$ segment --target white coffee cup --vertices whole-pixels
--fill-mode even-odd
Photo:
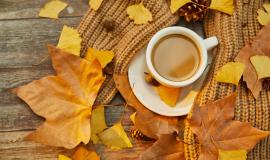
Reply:
[[[173,87],[183,87],[191,84],[201,77],[207,65],[208,55],[207,51],[213,48],[218,45],[218,41],[217,37],[214,36],[206,39],[202,39],[198,34],[193,31],[189,29],[184,27],[174,26],[175,27],[170,27],[162,29],[153,36],[148,44],[146,52],[146,61],[149,71],[156,80],[162,84],[166,86]],[[189,38],[194,41],[198,48],[200,52],[201,61],[199,67],[198,67],[196,72],[189,78],[185,80],[181,81],[172,81],[167,79],[163,77],[158,73],[154,67],[152,60],[153,49],[159,40],[164,37],[170,35],[174,35],[177,34],[183,35]]]

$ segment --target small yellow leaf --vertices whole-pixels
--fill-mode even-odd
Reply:
[[[226,13],[230,15],[232,15],[234,11],[234,1],[232,0],[212,0],[210,5],[209,8],[212,9],[220,11]]]
[[[64,25],[57,47],[57,48],[62,49],[67,52],[69,52],[73,54],[78,56],[80,55],[81,43],[82,39],[76,29],[74,29],[65,25]]]
[[[262,9],[260,9],[256,12],[258,13],[258,17],[257,18],[260,24],[263,25],[267,25],[270,21],[270,4],[264,4],[263,6],[265,10],[265,11]]]
[[[101,132],[105,129],[107,128],[106,122],[105,121],[104,110],[104,106],[99,106],[92,111],[91,120],[91,139],[95,145],[96,144],[97,144],[99,140],[99,137],[96,135]]]
[[[250,60],[256,71],[258,76],[258,79],[270,77],[270,58],[267,56],[252,56],[250,59]]]
[[[68,6],[68,4],[59,0],[53,0],[45,4],[45,6],[40,10],[39,15],[40,17],[44,17],[49,18],[58,19],[58,14],[64,9]]]
[[[179,98],[180,94],[181,88],[173,88],[161,85],[158,85],[156,88],[157,91],[161,100],[170,106],[173,107],[175,106]]]
[[[111,148],[112,149],[116,149],[131,148],[132,146],[132,145],[126,133],[125,132],[123,127],[120,122],[118,123],[117,123],[111,127],[104,131],[99,134],[99,138],[101,139],[102,143]]]
[[[114,52],[110,51],[105,51],[99,50],[92,48],[88,48],[88,51],[85,57],[85,59],[86,59],[91,62],[92,61],[95,59],[97,59],[100,63],[102,67],[102,68],[106,67],[107,64],[111,62],[114,56]]]
[[[219,150],[219,156],[218,160],[246,160],[247,158],[247,151],[245,150],[227,150],[229,151],[223,150]]]
[[[101,5],[103,0],[89,0],[89,2],[90,8],[91,8],[96,11],[98,10]]]
[[[72,160],[100,160],[100,158],[95,151],[86,149],[85,147],[79,146],[73,154],[72,156]]]
[[[135,120],[136,112],[134,112],[134,113],[130,115],[130,119],[133,123],[134,124],[135,124]]]
[[[64,155],[59,154],[61,155],[58,156],[58,160],[72,160],[72,159]]]
[[[244,65],[243,63],[237,62],[228,62],[228,63],[221,67],[221,68],[217,73],[216,78],[215,76],[216,81],[221,82],[227,83],[231,83],[237,85],[238,85],[240,79],[244,71],[245,66]]]
[[[144,7],[143,3],[138,4],[132,5],[127,8],[127,14],[128,14],[130,19],[134,20],[134,23],[137,24],[145,24],[149,21],[152,21],[153,20],[151,12],[146,8]]]
[[[174,13],[180,8],[186,4],[192,1],[190,0],[171,0],[170,9],[172,13]]]

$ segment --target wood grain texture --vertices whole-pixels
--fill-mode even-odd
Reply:
[[[40,9],[45,5],[48,0],[1,0],[0,3],[0,20],[22,19],[39,18],[38,15]],[[88,7],[88,0],[65,0],[69,5],[67,8],[60,13],[59,17],[74,17],[83,16],[83,14],[87,11]]]

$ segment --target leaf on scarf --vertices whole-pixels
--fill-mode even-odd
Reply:
[[[165,86],[160,84],[161,85],[159,85],[155,87],[161,100],[165,103],[172,107],[174,107],[176,104],[179,98],[181,92],[181,88],[174,88]]]
[[[61,155],[58,156],[58,160],[72,160],[72,159],[64,155],[59,154]]]
[[[211,0],[211,3],[209,7],[211,9],[217,10],[228,14],[231,15],[233,14],[234,10],[234,0]]]
[[[140,160],[185,160],[184,151],[184,143],[178,139],[177,139],[176,135],[172,134],[164,134],[166,135],[161,135],[160,137],[153,145],[140,155]]]
[[[89,2],[90,8],[91,8],[96,11],[98,10],[101,5],[103,1],[104,0],[89,0]]]
[[[130,120],[131,120],[133,124],[135,124],[135,120],[136,112],[134,112],[134,113],[130,115]]]
[[[114,52],[110,51],[105,51],[99,50],[92,48],[88,48],[88,51],[85,57],[85,59],[86,59],[91,62],[92,61],[97,58],[100,63],[103,69],[104,68],[105,68],[107,64],[111,62],[114,57]]]
[[[101,132],[105,129],[107,128],[107,127],[104,114],[104,106],[99,106],[92,111],[91,120],[91,139],[93,143],[93,144],[97,144],[99,141],[99,137],[96,135]]]
[[[226,150],[228,151],[224,150],[219,150],[219,155],[218,160],[246,160],[247,158],[247,151],[245,150]]]
[[[131,148],[132,146],[132,145],[123,127],[120,122],[117,123],[113,125],[113,126],[98,134],[100,139],[102,142],[104,144],[112,149],[116,149],[117,150],[127,148]]]
[[[174,13],[180,8],[186,4],[192,1],[190,0],[171,0],[170,7],[171,12]]]
[[[148,23],[148,22],[153,20],[151,12],[146,8],[144,7],[143,3],[139,3],[139,4],[132,5],[127,8],[127,14],[128,14],[130,19],[134,20],[134,23],[137,24],[144,24]]]
[[[90,121],[91,109],[100,88],[105,78],[102,73],[102,69],[98,61],[90,63],[86,60],[79,57],[63,51],[52,46],[48,46],[49,52],[51,56],[53,67],[57,75],[58,76],[48,76],[17,88],[13,90],[21,99],[25,101],[34,112],[38,115],[43,117],[47,120],[33,132],[28,135],[25,139],[33,140],[47,145],[64,147],[69,149],[77,146],[81,142],[87,144],[90,139]]]
[[[80,55],[80,52],[82,39],[79,34],[77,30],[72,28],[65,25],[64,25],[57,47],[58,48],[71,53],[78,56]]]
[[[265,12],[263,9],[259,9],[257,12],[258,14],[257,18],[260,24],[263,25],[267,25],[270,21],[270,4],[264,4],[263,6],[265,10]]]
[[[128,105],[131,106],[137,110],[135,117],[135,127],[138,129],[146,136],[153,139],[157,139],[163,134],[170,134],[176,132],[178,133],[180,126],[181,121],[179,121],[177,117],[167,117],[156,114],[145,108],[137,99],[133,93],[128,80],[127,74],[114,74],[114,80],[117,88],[125,100]]]
[[[270,77],[270,58],[267,56],[252,56],[250,59],[250,60],[256,71],[258,78],[259,79]]]
[[[40,17],[44,17],[49,18],[58,19],[58,14],[64,9],[68,6],[68,4],[59,0],[51,0],[50,2],[46,3],[44,7],[40,10],[39,15]]]
[[[86,149],[85,147],[79,146],[73,154],[72,157],[73,160],[100,160],[100,158],[95,151]]]
[[[237,85],[238,85],[239,81],[241,78],[245,67],[243,63],[237,62],[228,62],[228,63],[221,67],[217,73],[216,78],[215,76],[216,81],[221,82],[227,83],[231,83]]]
[[[192,116],[188,121],[192,131],[197,137],[201,145],[201,152],[199,156],[199,160],[217,160],[219,155],[218,150],[251,150],[256,144],[260,140],[268,136],[270,132],[266,131],[262,131],[251,126],[250,123],[233,120],[234,116],[234,112],[236,97],[236,93],[214,102],[210,102],[203,106],[194,105]]]

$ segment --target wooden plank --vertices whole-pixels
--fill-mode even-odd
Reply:
[[[45,4],[49,0],[1,0],[0,3],[0,20],[15,19],[23,19],[34,18],[38,18],[39,11]],[[77,1],[71,0],[65,0],[69,5],[67,8],[60,13],[59,17],[66,17],[83,16],[89,7],[88,6],[88,1],[86,0],[75,0]]]
[[[54,21],[47,19],[18,20],[6,21],[0,21],[0,60],[1,58],[0,64],[0,68],[20,67],[31,66],[39,62],[47,56],[47,44],[52,44],[56,45],[58,41],[63,25],[64,24],[75,27],[79,24],[80,18],[76,17],[74,18],[64,18],[59,21]],[[49,65],[49,58],[44,63],[45,65]]]
[[[31,132],[29,131],[19,131],[15,132],[0,132],[0,155],[1,155],[0,159],[11,160],[11,159],[30,160],[46,160],[57,159],[58,154],[63,154],[69,156],[73,153],[74,150],[68,150],[63,148],[55,147],[51,147],[40,144],[33,142],[23,140],[23,136],[24,137]],[[139,154],[143,152],[146,148],[150,146],[153,142],[147,141],[140,141],[132,139],[133,147],[132,149],[119,150],[117,151],[109,149],[102,145],[90,145],[92,144],[87,145],[87,148],[93,148],[101,155],[102,159],[125,160],[138,159]]]

